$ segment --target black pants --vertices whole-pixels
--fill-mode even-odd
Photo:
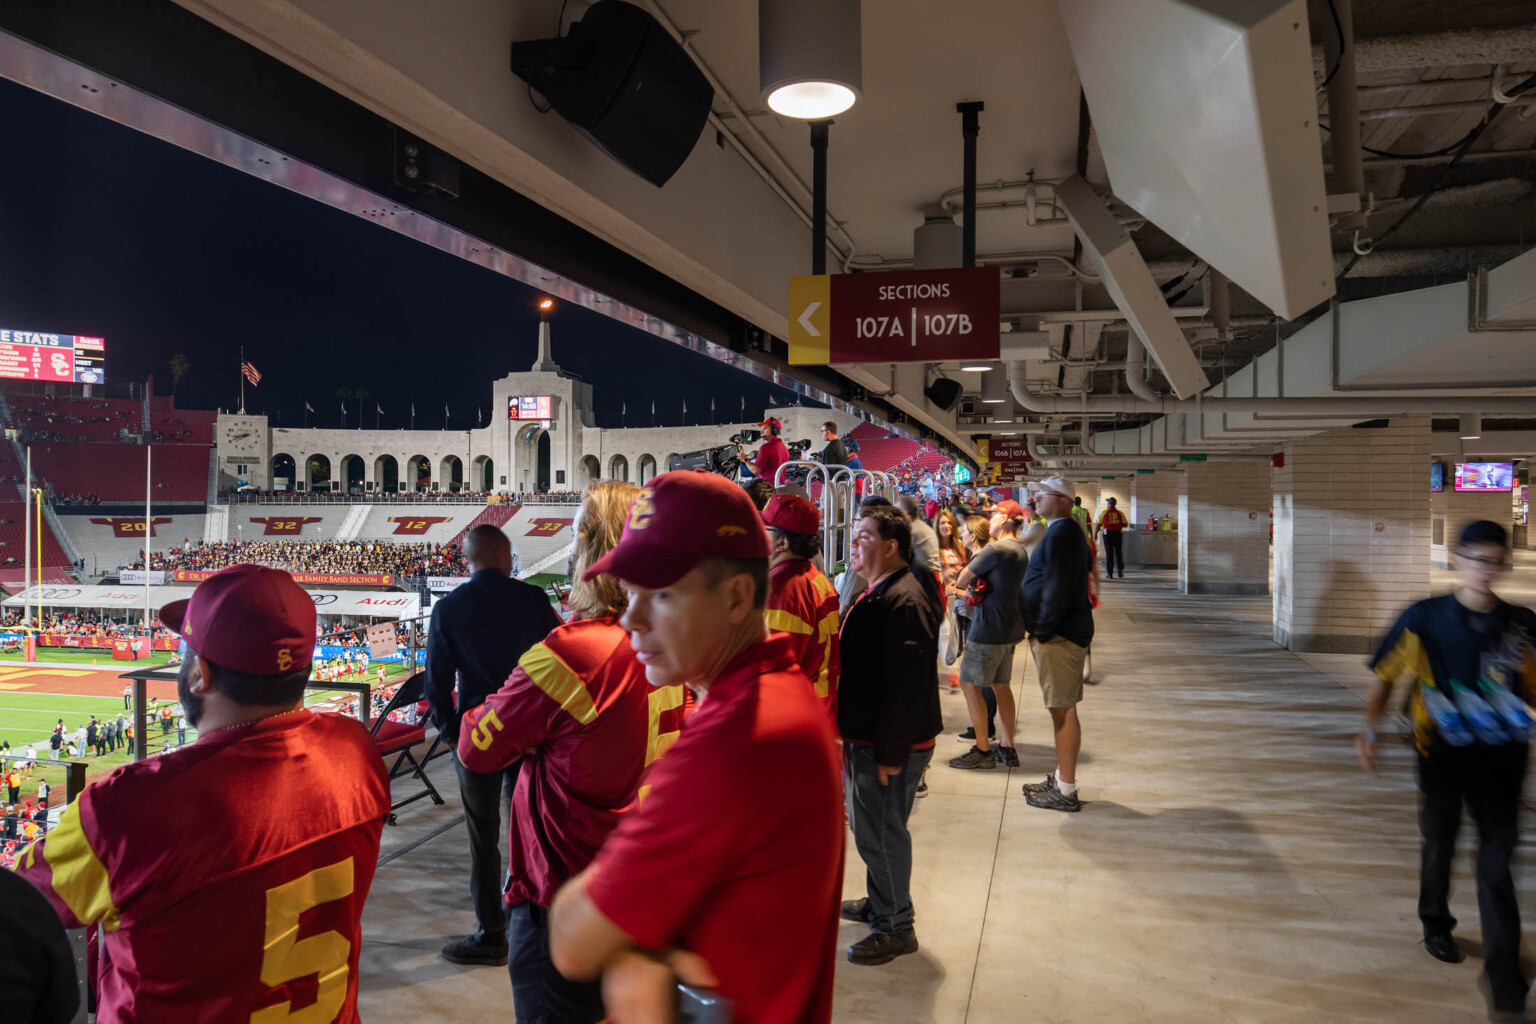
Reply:
[[[1123,535],[1121,531],[1105,530],[1102,534],[1104,541],[1106,576],[1111,578],[1115,576],[1117,566],[1119,575],[1123,577],[1124,566],[1123,551]]]
[[[478,942],[497,946],[505,941],[506,916],[502,897],[503,867],[499,844],[502,834],[502,806],[509,803],[521,761],[501,772],[479,773],[466,769],[455,755],[454,762],[458,776],[471,853],[470,892],[477,920],[477,929],[473,937]]]
[[[1448,933],[1457,925],[1448,905],[1452,861],[1464,803],[1478,830],[1476,885],[1482,932],[1485,969],[1498,1009],[1523,1009],[1528,986],[1519,968],[1521,925],[1510,863],[1517,841],[1517,822],[1529,748],[1521,743],[1498,746],[1436,749],[1429,757],[1419,756],[1417,774],[1420,791],[1420,829],[1423,838],[1419,914],[1425,933]]]
[[[568,980],[556,970],[550,958],[548,912],[546,908],[530,902],[516,905],[508,910],[509,967],[516,1021],[520,1024],[598,1024],[605,1016],[600,981],[580,982]]]

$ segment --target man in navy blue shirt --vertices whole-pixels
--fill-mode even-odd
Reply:
[[[561,623],[542,589],[511,577],[513,556],[509,540],[500,528],[485,523],[468,531],[463,551],[472,571],[469,581],[433,605],[427,649],[425,693],[434,720],[452,751],[457,748],[462,715],[485,701],[515,670],[522,655]],[[511,797],[520,761],[497,773],[479,773],[468,770],[455,758],[471,851],[470,891],[477,919],[476,933],[445,945],[442,956],[453,963],[498,966],[507,962],[505,913],[501,896],[502,864],[498,841],[502,833],[500,802]]]

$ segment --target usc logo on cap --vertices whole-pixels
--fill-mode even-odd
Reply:
[[[632,508],[627,526],[631,530],[643,530],[649,527],[656,510],[652,500],[654,493],[652,487],[641,488]]]
[[[278,671],[283,672],[289,671],[293,664],[293,657],[291,651],[286,648],[278,649],[277,658]]]
[[[729,524],[718,527],[716,531],[717,536],[729,536],[733,535],[746,536],[748,531],[742,526]]]

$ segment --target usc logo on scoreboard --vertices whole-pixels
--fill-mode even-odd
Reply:
[[[450,521],[451,517],[409,516],[390,516],[387,521],[396,524],[394,535],[420,536],[425,534],[432,526]]]
[[[539,518],[531,521],[530,527],[525,536],[551,537],[572,524],[574,520],[570,518]]]
[[[121,517],[101,517],[90,519],[91,524],[112,526],[115,537],[141,537],[145,535],[146,522],[143,518]],[[160,524],[166,524],[172,522],[170,517],[153,517],[149,522],[149,536],[157,536],[154,526]]]
[[[250,522],[264,525],[264,536],[286,536],[295,537],[299,536],[305,524],[322,521],[320,517],[251,517]]]

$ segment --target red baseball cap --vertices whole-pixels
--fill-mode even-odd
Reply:
[[[995,514],[1001,514],[1010,519],[1025,517],[1025,510],[1015,501],[1009,499],[998,503],[993,507],[992,512]]]
[[[805,497],[789,494],[776,494],[769,499],[761,514],[765,525],[796,534],[811,535],[819,532],[820,517],[817,508]]]
[[[213,574],[196,588],[191,598],[170,603],[159,611],[160,622],[186,639],[190,649],[218,666],[254,675],[274,675],[300,670],[311,664],[315,641],[317,615],[314,601],[286,572],[252,564],[239,564]]]
[[[760,424],[760,426],[767,427],[771,427],[777,429],[782,430],[782,423],[778,418],[772,417],[766,417]]]
[[[585,581],[605,573],[648,590],[671,586],[707,558],[746,559],[769,558],[769,543],[763,521],[746,490],[720,475],[675,470],[655,476],[638,494],[618,545],[584,572]]]

